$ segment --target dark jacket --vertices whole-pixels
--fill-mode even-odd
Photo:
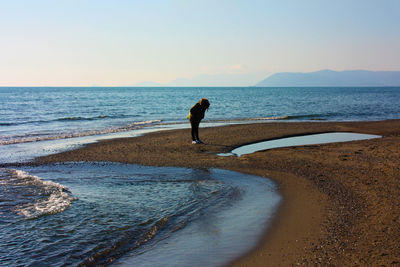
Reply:
[[[189,119],[193,121],[201,121],[204,117],[206,109],[203,108],[200,104],[201,103],[196,103],[190,110],[190,117]]]

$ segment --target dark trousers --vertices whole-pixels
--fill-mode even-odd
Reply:
[[[199,127],[200,121],[198,120],[190,120],[191,125],[191,129],[192,141],[200,140],[199,137]]]

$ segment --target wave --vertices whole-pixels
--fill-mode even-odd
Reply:
[[[146,120],[148,121],[143,121],[133,122],[123,127],[119,128],[120,129],[137,129],[138,126],[148,126],[152,125],[159,124],[163,121],[161,120]]]
[[[2,122],[1,121],[0,126],[15,126],[28,124],[41,123],[47,123],[51,121],[38,120],[36,121],[31,121],[15,122]]]
[[[300,119],[319,120],[325,120],[330,117],[334,116],[337,114],[329,113],[327,114],[308,114],[294,115],[286,116],[285,120],[296,120]]]
[[[138,117],[135,115],[117,115],[113,116],[109,115],[98,115],[100,116],[88,117],[75,116],[69,117],[65,117],[59,118],[53,121],[87,121],[100,120],[110,118],[127,118]]]
[[[293,115],[279,116],[273,117],[257,118],[254,120],[297,120],[301,119],[310,120],[325,120],[330,117],[337,115],[337,114],[332,113],[328,113],[326,114],[305,114]]]
[[[307,120],[324,120],[329,117],[336,115],[337,114],[303,114],[299,115],[292,115],[272,116],[265,117],[245,118],[241,118],[213,120],[205,120],[208,122],[236,122],[255,121],[270,121],[291,120],[298,120],[302,119]]]
[[[98,130],[90,130],[78,132],[73,132],[58,134],[33,134],[21,136],[13,136],[6,139],[0,140],[0,145],[6,145],[24,143],[41,141],[63,139],[90,136],[109,134],[134,130],[155,125],[173,125],[186,123],[186,121],[162,123],[162,119],[154,119],[156,120],[135,121],[119,127],[114,127]],[[338,115],[330,112],[326,114],[308,114],[292,115],[272,116],[266,117],[244,118],[222,119],[214,119],[206,120],[203,122],[220,123],[231,123],[259,121],[259,122],[266,121],[304,120],[325,120],[330,117]],[[99,116],[95,117],[68,117],[55,119],[57,121],[78,121],[102,119],[108,118],[111,116]],[[128,115],[121,115],[129,117]]]
[[[132,251],[142,246],[151,240],[161,231],[165,228],[167,224],[170,220],[168,216],[164,216],[153,224],[148,230],[141,234],[139,238],[137,236],[137,230],[131,230],[125,231],[123,237],[115,241],[112,245],[94,253],[87,260],[80,264],[80,266],[93,266],[97,265],[102,266],[109,264],[113,262],[120,257],[128,252]]]
[[[246,118],[241,118],[223,119],[215,119],[205,120],[205,122],[235,122],[254,121],[259,121],[278,120],[283,120],[287,118],[289,116],[272,116],[270,117],[264,117]]]
[[[64,117],[48,120],[33,120],[17,122],[0,122],[0,126],[13,126],[31,124],[46,123],[50,123],[60,121],[90,121],[106,119],[112,119],[127,118],[131,118],[138,117],[135,115],[126,115],[123,114],[119,115],[101,115],[90,117],[74,116],[68,117]]]
[[[189,190],[193,193],[194,199],[190,199],[181,203],[171,214],[163,214],[160,218],[147,220],[139,224],[140,233],[138,236],[138,230],[128,228],[121,231],[121,236],[109,245],[100,250],[94,249],[92,255],[81,265],[99,265],[101,266],[109,264],[129,252],[139,249],[136,253],[142,253],[147,249],[143,247],[150,241],[158,242],[166,239],[176,232],[186,227],[190,222],[198,219],[206,214],[205,210],[211,207],[216,207],[220,205],[223,207],[233,199],[233,195],[240,194],[240,189],[233,187],[226,188],[225,184],[221,182],[213,180],[168,180],[162,179],[155,182],[161,183],[175,182],[190,182]]]
[[[0,145],[7,145],[32,142],[53,140],[73,138],[99,135],[115,133],[133,130],[136,130],[142,128],[159,124],[161,124],[162,120],[149,120],[143,121],[133,122],[123,126],[119,127],[103,129],[104,130],[92,130],[80,132],[68,133],[61,134],[55,135],[42,135],[38,134],[23,136],[15,136],[10,139],[6,140],[0,140]]]
[[[106,116],[90,117],[83,117],[77,116],[79,117],[65,117],[54,120],[57,121],[91,121],[97,119],[101,119],[106,118]]]
[[[41,123],[48,123],[60,121],[91,121],[104,119],[111,118],[132,118],[137,116],[131,115],[121,115],[115,116],[103,115],[92,117],[87,117],[75,116],[58,118],[53,120],[44,120],[30,121],[10,123],[6,122],[0,124],[0,126],[12,126],[28,124]],[[215,119],[207,120],[205,121],[214,122],[218,122],[251,121],[274,120],[286,120],[304,118],[324,117],[324,115],[316,114],[312,114],[310,115],[278,116],[247,118],[220,119]],[[128,127],[149,124],[157,122],[161,122],[161,120],[149,120],[145,121],[133,122],[124,127]],[[167,123],[170,124],[175,124],[173,123]]]
[[[44,181],[40,178],[22,170],[8,169],[9,176],[6,182],[6,186],[16,187],[23,192],[16,192],[15,198],[22,204],[18,204],[15,210],[18,214],[30,219],[40,217],[40,216],[54,214],[62,212],[71,205],[72,201],[77,200],[77,198],[73,197],[67,187],[58,183],[50,181]]]
[[[270,117],[251,118],[247,120],[253,121],[254,119],[254,121],[271,120],[285,120],[289,118],[289,116],[272,116]]]

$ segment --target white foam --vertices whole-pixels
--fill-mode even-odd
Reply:
[[[135,122],[128,124],[127,127],[122,128],[124,129],[126,128],[131,129],[129,128],[139,126],[146,125],[151,125],[155,124],[160,123],[163,121],[161,120],[146,120],[148,121],[143,121]]]
[[[69,194],[69,189],[65,186],[55,182],[49,181],[44,181],[38,177],[21,170],[10,170],[11,175],[18,180],[20,185],[31,185],[36,186],[49,196],[27,204],[17,207],[17,213],[24,216],[28,218],[33,218],[48,214],[54,214],[62,212],[70,206],[72,202],[77,199]]]
[[[28,136],[30,135],[24,136],[16,136],[10,139],[6,139],[0,140],[0,145],[6,145],[35,142],[50,140],[66,139],[79,137],[94,136],[108,134],[116,133],[133,130],[139,129],[148,126],[152,126],[157,124],[161,124],[162,120],[147,120],[143,121],[133,122],[121,127],[109,128],[101,130],[92,130],[80,132],[68,133],[58,135],[54,135]]]
[[[289,116],[277,116],[273,117],[267,117],[253,118],[247,119],[251,121],[266,120],[285,120],[289,118]]]

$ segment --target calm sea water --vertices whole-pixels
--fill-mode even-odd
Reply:
[[[24,143],[33,141],[95,135],[116,132],[122,132],[149,126],[187,122],[186,118],[189,108],[202,97],[208,98],[212,104],[206,116],[207,121],[255,119],[274,120],[332,120],[336,121],[351,120],[379,120],[400,118],[400,88],[247,88],[0,88],[0,144]]]
[[[279,204],[280,198],[273,183],[267,179],[221,170],[144,167],[112,163],[72,163],[35,167],[12,167],[13,163],[30,160],[35,157],[73,148],[99,139],[138,135],[146,132],[189,127],[186,116],[190,107],[204,96],[212,102],[203,125],[216,125],[254,121],[294,120],[298,121],[317,120],[344,121],[380,120],[400,118],[400,88],[0,88],[0,162],[3,166],[0,170],[0,265],[16,266],[102,264],[111,264],[127,266],[220,266],[242,254],[255,245]]]

